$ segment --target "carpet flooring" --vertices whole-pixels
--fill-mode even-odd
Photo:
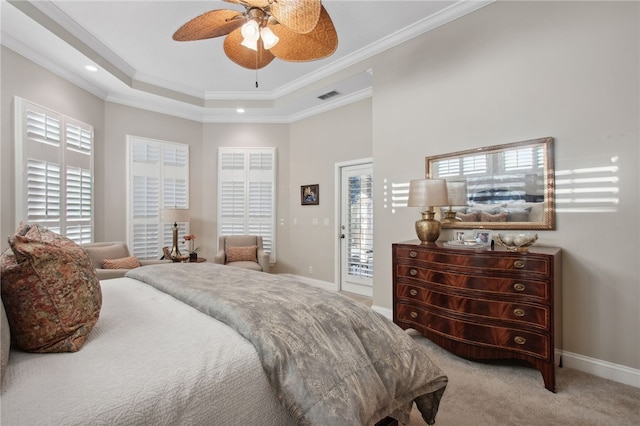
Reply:
[[[415,339],[429,350],[432,358],[448,376],[449,380],[436,420],[436,426],[485,426],[507,425],[511,426],[562,425],[597,426],[640,426],[640,388],[625,385],[565,367],[556,369],[556,394],[545,389],[541,374],[534,368],[508,361],[479,362],[469,361],[451,354],[415,332],[409,331]],[[410,426],[425,425],[414,406]]]
[[[463,359],[439,347],[411,329],[412,338],[428,349],[432,358],[448,377],[449,381],[436,418],[435,426],[640,426],[640,388],[622,384],[565,367],[556,369],[556,393],[546,390],[540,371],[521,363],[505,361],[480,362]],[[409,426],[421,426],[426,425],[414,405]],[[367,305],[371,306],[371,298],[343,293]]]

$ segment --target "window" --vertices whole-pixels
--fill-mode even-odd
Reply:
[[[275,188],[276,148],[219,148],[218,163],[218,231],[219,236],[248,234],[262,236],[265,251],[270,252],[270,262],[275,263]]]
[[[535,158],[534,148],[530,147],[519,149],[511,150],[504,152],[504,171],[526,170],[530,170],[534,168]]]
[[[15,100],[16,164],[16,175],[21,177],[16,180],[16,217],[29,223],[38,223],[80,244],[92,242],[94,222],[93,213],[93,127],[87,124],[40,106],[16,96]]]
[[[145,259],[162,257],[162,247],[172,247],[172,223],[162,223],[162,210],[168,208],[189,208],[189,145],[148,139],[134,136],[127,136],[127,181],[129,186],[127,192],[127,241],[132,255]],[[189,223],[179,223],[178,235],[181,237],[189,233]]]

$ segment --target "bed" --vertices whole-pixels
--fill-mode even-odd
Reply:
[[[433,423],[448,379],[430,360],[425,350],[403,331],[378,313],[340,294],[308,286],[285,277],[209,263],[144,266],[131,271],[125,277],[100,282],[102,304],[98,320],[78,352],[30,353],[12,348],[2,380],[1,425],[8,425],[339,425],[373,425],[393,418],[406,423],[414,402],[427,423]]]

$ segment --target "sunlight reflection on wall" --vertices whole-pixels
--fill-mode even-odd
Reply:
[[[410,182],[404,182],[399,183],[391,182],[391,190],[390,195],[389,192],[389,188],[387,179],[384,179],[383,192],[384,190],[384,209],[389,208],[389,195],[391,196],[391,212],[395,215],[397,207],[407,207],[409,188]]]
[[[555,193],[556,213],[591,213],[614,212],[618,210],[619,199],[618,174],[619,168],[616,164],[619,158],[614,155],[610,160],[613,165],[556,171],[555,176]],[[384,178],[384,208],[391,208],[394,214],[397,207],[407,207],[409,182],[389,182]]]
[[[606,166],[556,171],[556,212],[587,213],[616,212],[619,201],[618,175],[617,156],[613,156],[611,160],[612,166]]]

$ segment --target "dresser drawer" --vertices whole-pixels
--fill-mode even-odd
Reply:
[[[467,269],[477,268],[482,269],[485,273],[493,271],[500,273],[510,272],[540,274],[548,276],[551,270],[548,257],[540,256],[530,253],[515,253],[502,251],[498,252],[489,251],[483,252],[475,252],[473,256],[463,253],[458,253],[455,249],[447,250],[440,249],[434,250],[417,246],[412,248],[400,246],[397,249],[397,261],[402,263],[402,259],[407,259],[413,262],[417,261],[426,262],[433,266],[449,269],[453,267]]]
[[[507,277],[486,276],[443,271],[402,264],[398,264],[394,272],[398,282],[409,283],[417,286],[422,284],[429,287],[433,284],[451,287],[453,291],[471,290],[481,292],[526,298],[534,297],[544,302],[549,300],[549,284],[545,281],[524,280]]]
[[[397,284],[397,298],[408,305],[420,307],[421,304],[427,309],[434,307],[446,310],[459,316],[474,318],[478,321],[489,320],[508,321],[517,326],[526,325],[546,330],[549,325],[550,316],[548,307],[541,305],[505,302],[500,301],[465,297],[429,290],[419,286],[404,284]]]
[[[396,303],[396,321],[403,323],[415,328],[419,331],[426,331],[442,335],[457,341],[476,346],[490,347],[496,349],[513,351],[550,361],[550,339],[547,334],[532,332],[506,326],[500,327],[480,324],[453,318],[424,310],[420,308],[400,303]]]

